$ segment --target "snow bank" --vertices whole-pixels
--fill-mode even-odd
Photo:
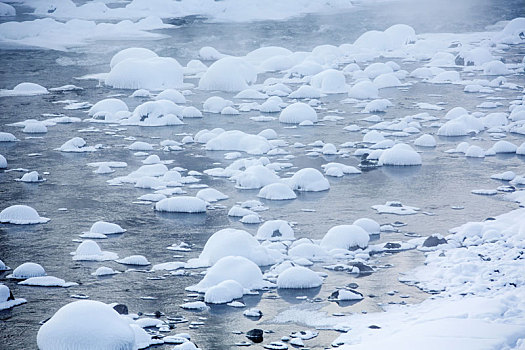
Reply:
[[[399,143],[391,148],[384,151],[379,158],[379,165],[404,166],[422,165],[421,157],[412,147],[408,145],[403,143]]]
[[[118,314],[111,306],[97,301],[85,300],[81,300],[66,305],[61,308],[45,323],[40,327],[37,337],[37,343],[40,350],[67,350],[76,349],[80,350],[95,349],[132,350],[136,349],[134,333],[127,320]]]
[[[193,213],[201,213],[206,212],[206,202],[196,197],[184,196],[174,197],[164,199],[160,201],[155,204],[155,210],[163,212]]]
[[[51,219],[43,217],[40,217],[36,210],[31,207],[24,205],[14,205],[4,209],[0,213],[0,222],[3,223],[20,224],[18,225],[45,223]]]
[[[367,247],[370,238],[369,233],[360,226],[356,225],[341,225],[330,228],[321,241],[320,246],[328,250],[337,249],[344,249],[349,250],[359,248],[363,249]]]
[[[249,63],[243,59],[235,57],[224,57],[213,63],[202,76],[197,87],[202,90],[216,90],[234,92],[242,91],[248,88],[248,86],[256,82],[257,78],[257,70]]]
[[[282,289],[302,289],[313,288],[318,287],[322,285],[322,280],[317,273],[307,268],[300,266],[291,267],[280,273],[277,279],[277,288]]]

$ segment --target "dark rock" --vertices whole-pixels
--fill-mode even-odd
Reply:
[[[14,295],[13,295],[11,290],[10,289],[10,294],[7,300],[7,301],[14,300],[15,300]]]
[[[335,290],[337,291],[332,292],[330,296],[329,295],[329,299],[333,300],[337,300],[339,297],[339,290]]]
[[[376,325],[371,325],[367,328],[374,329],[381,329],[381,327]]]
[[[252,329],[246,333],[246,337],[255,343],[259,343],[263,342],[263,330],[261,329]]]
[[[274,230],[271,237],[282,237],[282,235],[280,231],[278,230]]]
[[[352,282],[352,283],[347,284],[347,287],[352,289],[356,289],[360,286],[356,283]]]
[[[384,245],[385,250],[386,249],[397,249],[401,248],[401,245],[402,244],[389,242]]]
[[[353,266],[358,268],[359,270],[360,275],[368,275],[375,271],[369,266],[361,262],[357,262],[352,264]]]
[[[456,56],[455,60],[455,64],[459,66],[464,66],[465,62],[464,58],[462,56],[458,55],[459,56]]]
[[[447,243],[447,240],[444,238],[439,238],[439,237],[435,235],[431,235],[433,236],[429,236],[425,241],[424,240],[423,247],[434,247],[438,245],[445,244]]]
[[[114,306],[113,305],[113,309],[119,313],[119,314],[126,315],[128,314],[128,307],[126,305],[122,304],[118,304]]]
[[[156,318],[159,318],[163,315],[162,312],[158,311],[154,311],[156,312],[154,314]]]

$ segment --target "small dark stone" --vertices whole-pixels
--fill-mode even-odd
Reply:
[[[463,57],[459,55],[457,56],[456,56],[455,60],[455,64],[459,66],[463,66],[465,65],[465,61]]]
[[[282,237],[282,235],[280,231],[278,230],[274,230],[272,234],[272,237]]]
[[[356,289],[360,286],[356,283],[352,282],[352,283],[347,284],[347,288],[348,287],[352,289]]]
[[[246,337],[250,340],[255,343],[261,343],[263,340],[263,330],[261,329],[252,329],[246,333]]]
[[[7,300],[7,301],[11,300],[15,300],[14,295],[13,295],[11,290],[10,289],[10,294]]]
[[[425,241],[424,240],[423,247],[434,247],[438,245],[445,244],[447,243],[447,240],[443,238],[440,238],[434,235],[431,235],[433,236],[429,236]]]
[[[397,249],[401,248],[401,245],[402,244],[389,242],[384,245],[385,250],[386,249]]]
[[[122,304],[118,304],[114,306],[113,305],[113,309],[119,313],[119,314],[126,315],[128,314],[128,307],[126,305]]]
[[[369,266],[361,262],[357,262],[352,264],[359,269],[359,273],[362,275],[372,274],[371,273],[375,271]]]
[[[376,325],[371,325],[367,328],[374,329],[381,329],[381,327]]]
[[[155,315],[156,318],[160,318],[162,315],[163,314],[159,311],[155,311],[154,315]]]
[[[334,300],[338,299],[339,295],[339,290],[335,290],[337,291],[332,292],[329,298],[330,299],[336,299]]]

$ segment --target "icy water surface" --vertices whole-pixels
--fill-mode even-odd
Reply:
[[[36,349],[36,335],[40,322],[52,316],[57,309],[73,300],[71,294],[84,294],[97,301],[125,303],[132,312],[152,313],[158,310],[168,316],[184,315],[190,322],[177,325],[175,332],[188,332],[202,349],[229,349],[246,337],[231,332],[261,328],[275,332],[265,334],[265,343],[278,340],[291,332],[309,328],[299,324],[275,324],[273,317],[292,306],[334,313],[372,312],[381,310],[381,304],[422,301],[429,295],[397,282],[398,274],[421,264],[424,256],[417,250],[375,256],[371,261],[377,272],[363,278],[323,269],[324,264],[316,264],[312,269],[329,274],[322,287],[298,292],[266,291],[257,296],[244,296],[246,307],[260,307],[264,315],[258,322],[242,316],[243,309],[215,305],[208,311],[195,313],[182,310],[178,305],[193,300],[183,288],[197,283],[202,277],[198,272],[182,276],[133,271],[106,278],[97,278],[90,275],[100,265],[124,271],[126,267],[113,262],[74,262],[69,254],[78,247],[79,235],[98,220],[117,223],[127,229],[126,233],[100,241],[101,249],[116,252],[122,257],[137,254],[145,255],[153,264],[196,257],[210,236],[221,228],[234,227],[255,233],[258,225],[244,225],[226,215],[234,203],[255,198],[257,191],[238,191],[229,180],[203,176],[201,182],[230,196],[220,208],[201,214],[163,214],[153,211],[151,204],[132,203],[140,196],[151,192],[127,186],[109,187],[104,180],[128,173],[142,165],[141,159],[125,148],[130,142],[122,138],[132,136],[152,144],[167,139],[180,140],[184,134],[194,134],[201,129],[219,127],[254,133],[272,127],[288,143],[322,140],[337,145],[349,141],[360,141],[363,134],[345,132],[342,127],[355,123],[365,126],[358,108],[339,103],[340,97],[325,97],[318,117],[337,114],[345,119],[312,128],[289,129],[275,120],[259,124],[248,119],[260,113],[251,112],[236,116],[206,115],[201,119],[187,119],[182,126],[151,128],[125,127],[103,124],[59,124],[42,137],[30,138],[19,129],[6,124],[31,118],[42,119],[42,113],[63,113],[69,116],[86,118],[85,111],[65,111],[57,101],[69,99],[94,103],[111,95],[120,94],[131,110],[145,100],[129,98],[130,91],[105,88],[90,80],[74,80],[83,75],[108,71],[110,59],[115,52],[128,46],[147,47],[164,56],[176,57],[182,64],[195,57],[202,46],[210,45],[228,54],[241,55],[261,46],[276,45],[295,50],[309,50],[318,45],[352,42],[363,32],[373,29],[383,30],[393,24],[406,23],[413,26],[417,33],[481,31],[489,24],[523,15],[523,1],[432,1],[424,6],[417,2],[359,4],[349,13],[306,17],[279,22],[268,21],[249,24],[212,24],[193,19],[171,21],[182,27],[162,31],[171,37],[160,41],[95,43],[68,53],[39,50],[0,50],[0,88],[11,88],[20,82],[30,81],[49,87],[71,84],[81,86],[85,90],[44,96],[0,98],[0,130],[14,133],[21,141],[16,143],[0,143],[0,153],[8,159],[10,169],[24,168],[45,173],[46,182],[35,184],[15,182],[23,173],[18,171],[0,172],[0,208],[20,203],[30,205],[52,221],[43,225],[0,225],[0,259],[13,268],[27,261],[37,262],[44,266],[48,274],[79,283],[77,287],[65,288],[24,287],[2,278],[16,296],[28,299],[27,304],[0,313],[0,349]],[[295,236],[321,239],[329,228],[367,216],[385,225],[398,220],[408,224],[395,233],[383,233],[370,244],[409,240],[405,232],[427,236],[434,233],[445,234],[448,229],[468,221],[477,221],[517,208],[516,204],[501,200],[502,196],[488,197],[470,194],[471,189],[496,188],[500,183],[490,179],[490,175],[507,170],[523,173],[524,157],[499,155],[475,161],[443,153],[468,138],[440,138],[436,149],[421,149],[422,167],[385,167],[361,174],[330,179],[331,191],[319,193],[300,193],[296,200],[281,203],[263,202],[270,209],[261,213],[263,220],[282,219],[296,223]],[[460,105],[472,111],[481,101],[478,96],[463,94],[462,86],[418,84],[409,87],[408,93],[393,89],[381,90],[381,96],[395,102],[384,118],[388,119],[419,113],[413,106],[417,102],[440,104],[447,110]],[[228,165],[223,152],[207,152],[197,143],[179,152],[152,151],[164,160],[174,160],[171,165],[201,172],[209,168]],[[293,168],[283,170],[280,175],[306,167],[318,168],[331,160],[357,166],[358,158],[306,157],[303,149],[294,150]],[[339,305],[326,301],[331,292],[354,281],[366,299],[353,305]],[[379,215],[370,207],[391,200],[421,208],[422,213],[410,216]],[[53,150],[74,136],[83,137],[89,145],[102,144],[105,148],[89,154],[66,154]],[[128,162],[128,167],[109,175],[96,175],[86,163],[111,160]],[[327,348],[337,335],[336,331],[320,331],[320,336],[306,343],[311,350]],[[183,241],[194,249],[175,258],[167,246]],[[199,107],[213,93],[197,92],[187,97],[190,104]],[[482,132],[477,142],[486,149],[495,141]],[[493,96],[509,100],[515,97],[514,92],[498,91]],[[508,60],[517,60],[524,52],[518,48],[508,53]],[[525,139],[517,134],[505,139],[519,145]],[[418,66],[404,62],[403,69],[410,71]],[[198,191],[186,185],[184,189],[192,196]],[[197,327],[189,328],[191,322],[203,322]],[[510,78],[523,84],[523,76]],[[98,130],[78,132],[91,127]],[[217,93],[227,98],[232,94]]]

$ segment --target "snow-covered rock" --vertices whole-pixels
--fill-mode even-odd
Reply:
[[[4,209],[0,213],[0,223],[8,223],[21,225],[30,224],[47,223],[50,219],[48,218],[40,217],[37,211],[31,207],[24,205],[13,205]]]

